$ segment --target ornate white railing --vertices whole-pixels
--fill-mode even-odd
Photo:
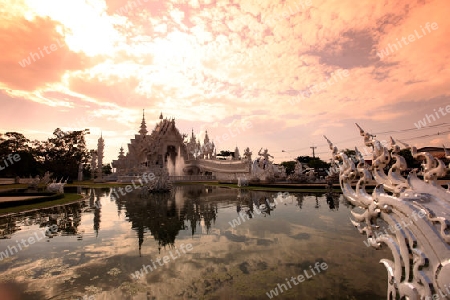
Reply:
[[[174,181],[173,182],[192,181],[214,181],[216,180],[216,176],[210,175],[181,175],[177,176],[169,176],[170,180]]]
[[[359,208],[360,213],[352,209],[352,222],[360,232],[367,234],[367,244],[377,249],[384,245],[392,251],[393,260],[384,258],[380,261],[388,270],[388,282],[387,299],[445,299],[450,296],[450,192],[437,183],[437,179],[446,174],[449,168],[439,159],[426,152],[417,152],[416,148],[403,143],[416,159],[424,158],[423,171],[423,180],[418,178],[414,170],[405,179],[401,174],[407,167],[405,159],[399,155],[400,148],[391,137],[390,150],[357,125],[364,139],[365,145],[373,149],[372,166],[367,165],[361,154],[356,147],[356,162],[339,150],[326,138],[332,151],[333,162],[338,168],[340,185],[343,193],[347,200]],[[376,182],[376,187],[371,194],[366,192],[365,186],[373,178]],[[390,229],[381,228],[378,223],[382,223]],[[447,159],[450,159],[450,155],[444,147]],[[390,166],[386,175],[385,170]]]
[[[230,173],[243,172],[249,172],[250,168],[248,163],[240,161],[231,161],[211,160],[200,159],[196,160],[189,160],[185,162],[185,166],[192,166],[190,165],[196,166],[202,169],[207,171],[218,172]]]

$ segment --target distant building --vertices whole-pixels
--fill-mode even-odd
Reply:
[[[424,147],[416,150],[418,151],[416,152],[428,152],[436,158],[444,160],[446,159],[445,152],[443,148],[444,147]]]
[[[436,158],[439,159],[443,160],[445,163],[448,159],[446,157],[443,147],[424,147],[417,149],[417,153],[424,152],[428,152]],[[366,159],[365,161],[368,165],[372,165],[372,159]],[[419,160],[420,161],[421,161],[420,157]]]
[[[235,153],[237,153],[232,160],[222,161],[216,158],[216,148],[213,142],[210,142],[207,131],[205,136],[203,146],[192,131],[189,140],[185,141],[188,136],[180,133],[175,124],[175,119],[171,119],[163,118],[162,112],[158,119],[160,120],[150,134],[148,134],[144,113],[139,131],[127,145],[128,151],[125,155],[124,149],[120,148],[118,159],[112,161],[112,167],[116,169],[116,176],[120,182],[122,177],[127,182],[133,177],[140,176],[144,173],[150,172],[156,168],[166,168],[171,176],[196,175],[210,175],[214,176],[219,180],[225,179],[227,180],[250,175],[250,166],[251,162],[246,160],[240,160],[239,155],[239,151],[237,147]]]
[[[176,164],[176,160],[185,160],[193,154],[188,151],[187,146],[184,142],[185,135],[180,134],[175,125],[175,119],[164,119],[161,113],[159,117],[160,121],[149,135],[147,129],[144,114],[143,116],[139,132],[128,144],[128,151],[125,155],[122,147],[120,150],[118,159],[112,162],[112,166],[116,169],[117,175],[136,176],[148,171],[153,168],[162,168],[166,167],[170,172]]]

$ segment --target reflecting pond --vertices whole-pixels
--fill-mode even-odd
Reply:
[[[88,198],[78,203],[19,214],[0,217],[0,283],[14,282],[16,287],[25,292],[23,299],[275,299],[386,299],[387,273],[378,260],[391,257],[390,251],[369,249],[364,243],[364,237],[350,224],[350,206],[340,194],[327,198],[324,194],[261,192],[202,185],[175,186],[174,192],[143,197],[136,191],[117,198],[113,197],[109,188],[84,190]]]

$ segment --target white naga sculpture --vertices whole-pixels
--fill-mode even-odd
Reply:
[[[67,183],[67,178],[63,183],[62,180],[64,178],[60,178],[62,179],[57,183],[56,184],[56,180],[53,180],[53,182],[47,185],[47,191],[55,193],[63,194],[64,192],[64,185],[68,184]]]
[[[449,232],[450,206],[450,192],[437,184],[437,178],[446,174],[449,169],[442,161],[425,152],[417,152],[416,148],[405,144],[414,158],[424,158],[423,171],[423,180],[419,179],[413,169],[405,179],[401,174],[407,167],[405,159],[399,154],[400,148],[391,137],[390,149],[386,148],[370,134],[357,125],[366,145],[373,149],[372,166],[366,164],[360,152],[356,149],[358,160],[356,165],[344,152],[339,150],[325,137],[332,151],[333,163],[339,167],[339,182],[345,198],[354,205],[364,209],[363,213],[352,211],[352,222],[359,231],[367,235],[367,245],[378,248],[385,244],[392,252],[393,260],[383,258],[380,262],[386,267],[388,274],[388,284],[387,299],[433,299],[442,292],[446,293],[450,280],[450,236]],[[377,185],[371,194],[366,192],[365,186],[373,177]],[[390,227],[390,232],[376,224],[380,218]],[[388,166],[392,159],[394,161],[386,175],[384,168]],[[450,159],[449,151],[445,150],[447,158]],[[357,180],[356,188],[351,186]]]
[[[28,188],[33,189],[35,189],[39,187],[40,186],[45,186],[50,182],[50,178],[53,173],[50,173],[48,170],[41,179],[38,174],[35,178],[30,177],[30,178],[27,183],[28,183]]]

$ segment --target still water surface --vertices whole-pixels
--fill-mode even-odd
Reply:
[[[118,199],[111,198],[111,189],[87,189],[88,199],[71,205],[0,218],[0,253],[7,251],[8,257],[0,257],[0,282],[15,282],[25,294],[25,299],[268,299],[267,293],[282,286],[283,292],[276,296],[272,294],[273,299],[386,299],[387,273],[378,260],[391,257],[390,251],[369,249],[363,242],[364,238],[350,223],[350,207],[340,194],[329,200],[323,194],[258,192],[198,185],[176,186],[172,193],[140,197],[138,193],[130,193]],[[291,278],[300,276],[311,277],[300,283],[294,284]],[[326,271],[319,268],[326,263]],[[26,247],[21,244],[23,238],[26,242]]]

